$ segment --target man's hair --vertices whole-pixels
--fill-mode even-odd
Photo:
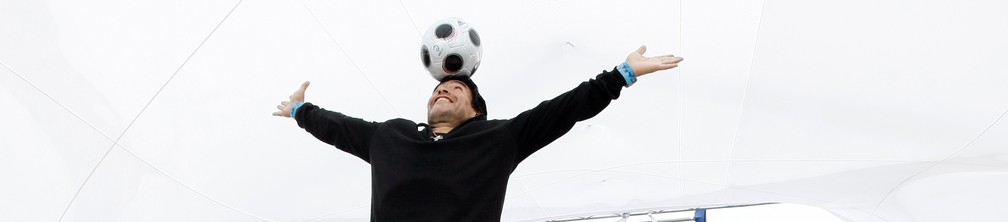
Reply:
[[[471,91],[471,105],[478,113],[477,118],[480,120],[487,120],[487,108],[486,103],[482,96],[479,93],[477,85],[472,80],[469,76],[463,75],[449,75],[444,77],[436,87],[449,81],[456,80],[463,82]]]

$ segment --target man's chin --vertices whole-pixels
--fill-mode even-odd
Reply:
[[[445,115],[451,111],[451,107],[450,107],[445,104],[434,104],[433,106],[429,108],[429,114],[436,114]]]
[[[447,110],[441,110],[434,108],[433,108],[429,111],[428,116],[428,122],[434,123],[433,122],[445,121],[444,120],[449,116]]]

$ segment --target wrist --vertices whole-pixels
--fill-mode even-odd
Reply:
[[[631,67],[628,62],[625,62],[617,66],[617,69],[624,78],[624,79],[626,83],[626,87],[629,87],[634,84],[637,80],[636,75]]]
[[[296,102],[291,105],[291,112],[290,114],[291,118],[295,118],[297,111],[303,104],[304,106],[304,102],[298,101],[300,102]]]

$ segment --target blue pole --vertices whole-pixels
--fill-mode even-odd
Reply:
[[[706,222],[706,209],[702,208],[699,208],[695,210],[694,217],[694,221],[697,222]]]

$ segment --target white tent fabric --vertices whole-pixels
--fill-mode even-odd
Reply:
[[[686,58],[679,68],[645,76],[598,116],[578,124],[571,132],[525,161],[511,177],[502,220],[515,221],[618,210],[765,202],[790,202],[820,207],[850,221],[1008,221],[1002,210],[1008,199],[1008,96],[1008,2],[991,0],[963,1],[658,1],[412,1],[230,0],[132,1],[2,0],[0,8],[0,158],[0,221],[361,221],[369,216],[370,173],[367,163],[317,141],[290,120],[269,115],[302,81],[311,80],[307,101],[357,117],[378,121],[401,117],[424,122],[426,98],[435,84],[419,62],[419,34],[432,22],[447,16],[464,18],[479,31],[484,43],[484,59],[475,79],[489,104],[489,118],[509,118],[619,63],[642,43],[649,47],[648,55],[675,54]]]

